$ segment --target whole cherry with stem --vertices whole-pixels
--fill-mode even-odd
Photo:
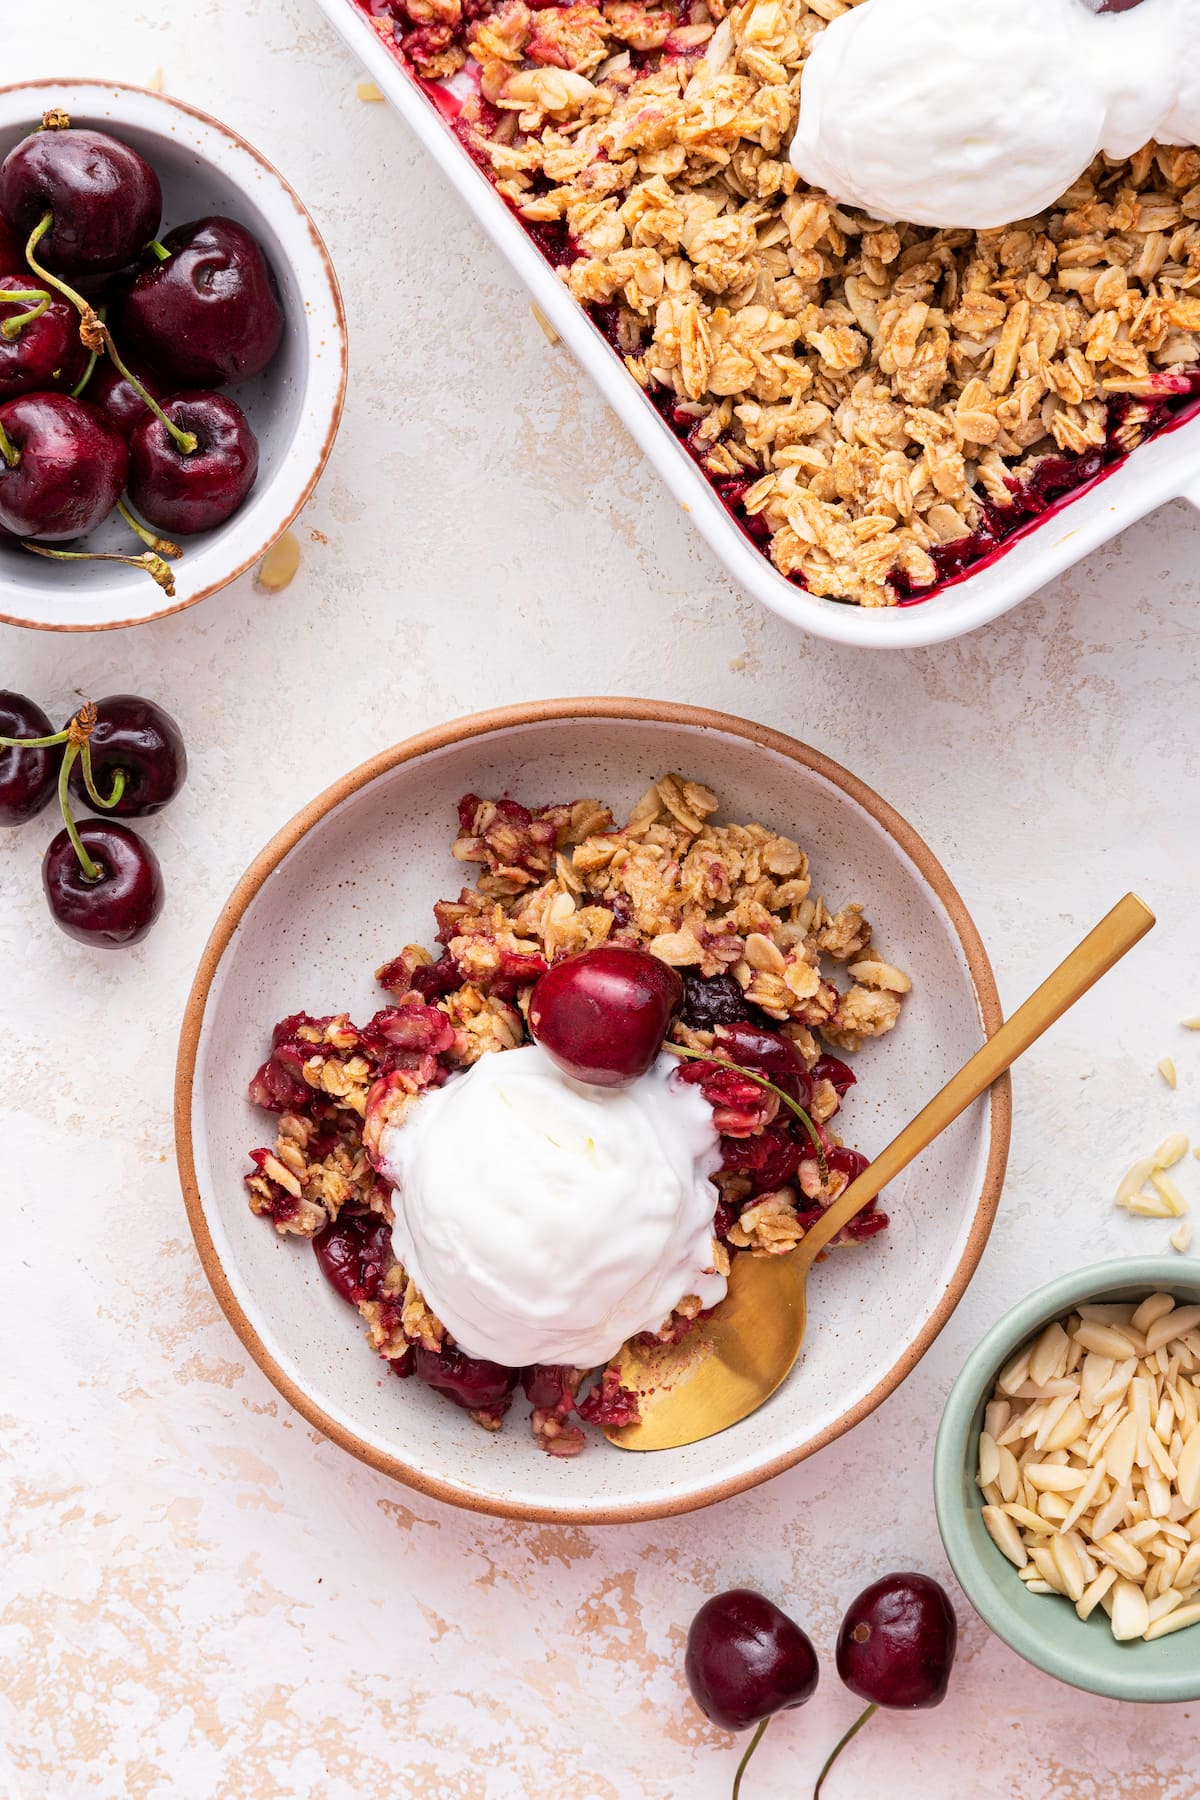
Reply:
[[[48,288],[31,287],[28,275],[0,273],[0,401],[22,393],[49,390],[73,391],[87,365],[87,354],[79,340],[76,317],[70,306]]]
[[[957,1621],[947,1593],[936,1580],[920,1573],[905,1571],[887,1575],[869,1586],[851,1602],[840,1627],[836,1650],[837,1669],[846,1687],[869,1703],[833,1749],[822,1768],[814,1788],[813,1800],[818,1800],[827,1775],[844,1748],[882,1707],[901,1710],[932,1708],[942,1703],[947,1691],[957,1645]]]
[[[84,536],[113,510],[125,484],[130,459],[124,440],[100,414],[84,402],[60,393],[23,394],[0,405],[0,527],[19,537],[54,543]]]
[[[125,342],[136,342],[149,365],[174,388],[208,389],[243,381],[261,373],[275,357],[286,325],[274,275],[257,239],[238,221],[212,215],[172,229],[163,242],[149,244],[149,255],[116,302],[116,322]]]
[[[130,439],[129,495],[134,504],[152,525],[184,537],[222,525],[240,506],[257,479],[259,456],[257,440],[241,408],[228,395],[197,392],[172,396],[133,429]]]
[[[0,825],[17,826],[36,816],[48,803],[56,788],[58,756],[56,750],[58,738],[50,719],[40,706],[26,696],[4,689],[0,694],[0,767]]]
[[[0,213],[13,231],[27,237],[42,218],[50,219],[43,231],[46,261],[58,274],[84,278],[113,274],[130,263],[158,232],[162,211],[161,187],[152,166],[130,146],[103,132],[71,126],[69,116],[58,108],[45,113],[41,128],[22,139],[0,163]]]
[[[70,774],[70,789],[78,803],[97,805],[116,818],[143,817],[157,813],[175,797],[187,778],[187,756],[183,738],[175,719],[157,703],[132,694],[114,694],[94,703],[94,720],[84,749]],[[97,788],[102,781],[111,784],[106,800],[97,800]]]
[[[692,1696],[703,1713],[718,1726],[733,1731],[756,1727],[734,1775],[731,1800],[738,1800],[746,1768],[775,1713],[807,1704],[817,1689],[820,1669],[812,1642],[798,1624],[765,1596],[744,1587],[713,1596],[697,1613],[688,1631],[684,1670]]]

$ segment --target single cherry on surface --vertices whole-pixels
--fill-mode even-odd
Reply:
[[[816,1653],[806,1633],[772,1601],[751,1589],[737,1588],[716,1595],[703,1605],[689,1628],[684,1668],[690,1691],[704,1715],[720,1727],[734,1731],[761,1724],[779,1711],[804,1705],[815,1693],[820,1673]]]
[[[134,428],[129,445],[129,496],[135,508],[154,528],[183,537],[219,526],[237,510],[256,481],[259,457],[257,441],[244,413],[232,399],[222,394],[200,392],[177,395],[162,402],[162,409],[175,428],[196,438],[196,449],[182,451],[163,422],[152,414]]]
[[[283,336],[284,316],[275,277],[256,237],[236,220],[209,216],[171,230],[161,244],[167,255],[145,262],[116,304],[114,326],[119,341],[136,344],[145,360],[174,388],[212,388],[246,380],[262,372],[275,356]]]
[[[165,807],[185,783],[188,765],[185,744],[175,719],[155,702],[134,695],[118,694],[96,701],[96,719],[88,743],[93,785],[107,796],[121,776],[119,798],[103,809],[110,817],[147,817]],[[80,804],[90,804],[82,757],[71,767],[69,789]]]
[[[46,289],[39,290],[35,277],[16,273],[0,275],[0,401],[37,390],[71,391],[82,378],[89,357],[80,340],[78,314],[68,301]]]
[[[130,458],[123,439],[96,409],[65,394],[39,393],[20,396],[0,406],[0,526],[19,538],[54,544],[86,535],[114,509],[124,487]]]
[[[0,215],[24,244],[48,213],[53,219],[38,245],[38,256],[46,268],[66,278],[112,274],[129,264],[156,235],[161,221],[162,193],[155,171],[135,150],[106,133],[69,127],[63,114],[47,113],[45,126],[17,143],[0,164]]]
[[[846,1687],[869,1704],[838,1742],[824,1764],[816,1782],[813,1800],[819,1800],[823,1782],[842,1751],[880,1707],[904,1710],[937,1707],[946,1696],[957,1645],[957,1621],[948,1596],[939,1583],[922,1573],[903,1571],[887,1575],[866,1588],[851,1603],[843,1619],[836,1646],[837,1671]]]
[[[625,1086],[652,1068],[684,989],[678,972],[645,951],[612,945],[603,945],[554,965],[534,986],[529,1009],[529,1027],[535,1040],[561,1069],[575,1079],[599,1086]]]
[[[48,803],[55,791],[61,752],[57,745],[31,749],[0,748],[0,826],[17,826],[36,816]],[[40,738],[54,735],[55,727],[41,707],[27,697],[8,690],[0,690],[0,738]]]
[[[126,947],[146,937],[164,903],[161,870],[153,849],[128,827],[109,820],[87,820],[77,827],[77,835],[92,869],[85,867],[66,827],[55,836],[45,853],[42,868],[44,890],[52,916],[68,935],[99,948]]]
[[[945,1698],[957,1645],[957,1622],[949,1598],[938,1581],[916,1572],[900,1572],[886,1576],[870,1585],[850,1605],[840,1627],[836,1653],[838,1672],[845,1685],[862,1698],[884,1707],[901,1709],[935,1707]]]

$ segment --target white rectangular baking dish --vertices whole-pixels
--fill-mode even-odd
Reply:
[[[700,471],[583,310],[566,289],[418,83],[351,0],[318,0],[321,9],[437,162],[530,291],[537,304],[602,393],[733,578],[776,614],[815,636],[846,644],[885,649],[928,645],[957,637],[1000,616],[1131,524],[1170,499],[1184,498],[1200,509],[1200,413],[1151,440],[1084,493],[1013,543],[1002,555],[923,601],[893,608],[868,609],[810,596],[780,575],[766,557],[746,539]]]

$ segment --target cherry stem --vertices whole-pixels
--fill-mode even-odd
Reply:
[[[16,468],[20,460],[20,454],[7,435],[1,422],[0,425],[0,458],[9,469]]]
[[[790,1109],[803,1125],[812,1142],[820,1169],[823,1182],[827,1182],[829,1173],[822,1141],[810,1116],[786,1091],[759,1073],[735,1062],[706,1052],[682,1046],[670,1040],[665,1040],[663,1048],[679,1057],[708,1063],[718,1068],[729,1068],[774,1094]]]
[[[742,1756],[735,1773],[730,1800],[738,1800],[745,1771],[750,1760],[758,1746],[770,1722],[770,1715],[759,1723]]]
[[[164,262],[170,259],[172,254],[158,239],[152,239],[147,247],[152,252],[159,262]]]
[[[16,738],[0,737],[0,749],[17,748],[46,748],[58,746],[67,743],[70,731],[64,729],[63,731],[52,735],[34,738]]]
[[[138,538],[151,550],[164,557],[177,558],[183,555],[182,548],[172,540],[159,536],[138,520],[124,499],[120,499],[116,509]]]
[[[86,348],[98,354],[107,353],[118,372],[166,429],[182,455],[189,455],[197,449],[198,441],[193,433],[185,431],[173,423],[144,386],[129,370],[117,350],[108,327],[101,316],[82,295],[41,266],[33,255],[38,245],[54,222],[53,212],[46,212],[31,234],[26,247],[26,260],[33,272],[70,300],[81,315],[80,337]]]
[[[81,764],[85,789],[92,804],[102,810],[110,810],[119,803],[124,793],[127,783],[126,771],[120,767],[115,770],[111,790],[107,798],[101,796],[95,784],[90,745],[90,741],[84,741],[81,751]]]
[[[58,783],[58,799],[66,830],[79,861],[85,878],[90,881],[97,881],[101,874],[100,868],[88,854],[83,844],[71,813],[68,794],[68,784],[71,768],[82,747],[79,741],[69,741],[60,765]]]
[[[96,349],[91,349],[85,369],[80,379],[70,392],[70,398],[80,398],[91,379],[98,361],[99,353]],[[98,318],[103,322],[105,318],[105,308],[101,307],[98,311]]]
[[[813,1792],[813,1800],[819,1800],[821,1789],[827,1775],[841,1752],[878,1710],[878,1703],[871,1703],[841,1737],[827,1758],[818,1776]]]
[[[0,326],[0,336],[10,342],[15,341],[23,328],[43,315],[51,303],[51,292],[47,289],[0,290],[0,300],[4,303],[28,303],[30,310],[7,319]]]
[[[170,598],[175,595],[174,573],[160,555],[150,550],[137,558],[113,552],[76,552],[57,550],[22,539],[22,547],[31,553],[55,560],[86,560],[111,561],[131,567],[145,570]]]

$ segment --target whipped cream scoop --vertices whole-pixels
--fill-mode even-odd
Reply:
[[[1200,143],[1200,0],[1145,0],[1126,11],[1101,13],[1090,0],[864,0],[818,34],[804,66],[798,124],[791,148],[791,162],[806,182],[878,219],[945,228],[991,229],[1022,220],[1052,205],[1101,153],[1126,158],[1152,139],[1172,145]]]
[[[696,1086],[671,1080],[678,1061],[665,1053],[647,1074],[622,1088],[599,1088],[571,1079],[535,1045],[484,1056],[466,1072],[424,1096],[404,1122],[383,1132],[378,1165],[395,1187],[393,1248],[428,1303],[467,1354],[513,1367],[544,1363],[591,1367],[606,1362],[632,1334],[659,1329],[682,1298],[696,1294],[706,1309],[725,1297],[726,1280],[712,1269],[712,1228],[718,1197],[710,1178],[721,1158],[711,1109]]]

